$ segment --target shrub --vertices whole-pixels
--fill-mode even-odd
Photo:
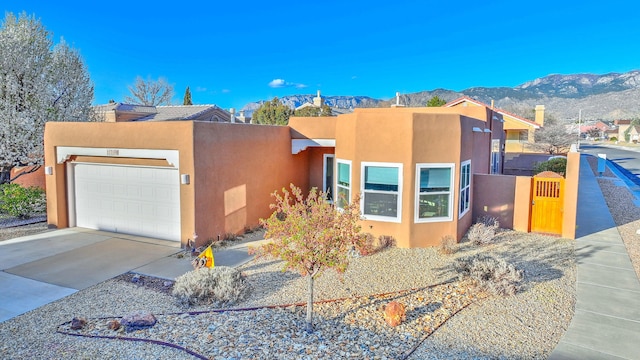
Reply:
[[[523,275],[521,270],[516,269],[514,265],[506,263],[504,260],[495,258],[491,256],[482,254],[478,254],[474,256],[458,259],[454,262],[453,267],[462,277],[470,277],[478,287],[494,295],[508,296],[516,293],[519,283],[523,280]]]
[[[211,268],[200,268],[196,270],[188,272],[177,278],[173,286],[172,295],[176,297],[180,303],[186,306],[202,304],[211,304],[215,306],[219,306],[233,304],[245,298],[248,293],[248,286],[244,277],[240,272],[232,268],[223,266]]]
[[[496,231],[499,227],[499,223],[497,219],[492,217],[485,216],[479,218],[476,224],[471,226],[467,233],[467,238],[475,245],[487,245],[492,243],[495,237]]]
[[[46,210],[46,200],[44,190],[36,187],[31,187],[27,188],[23,187],[18,184],[4,184],[0,186],[0,211],[10,215],[11,216],[21,218],[28,218],[32,215],[45,212]]]
[[[455,239],[450,235],[445,235],[441,240],[441,242],[439,248],[439,252],[442,254],[447,254],[447,255],[455,253],[457,249],[457,243]]]
[[[614,136],[614,137],[609,138],[610,141],[613,142],[618,141],[618,138]]]
[[[559,174],[564,176],[566,172],[567,159],[562,157],[558,158],[554,158],[550,160],[543,162],[537,164],[534,169],[534,174],[538,174],[544,171],[551,171]]]
[[[366,256],[374,254],[383,250],[388,247],[395,246],[395,240],[392,236],[382,235],[376,239],[373,234],[367,233],[363,233],[359,235],[361,240],[354,244],[353,248],[358,254],[362,256]]]

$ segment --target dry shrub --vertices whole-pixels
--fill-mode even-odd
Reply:
[[[497,259],[491,256],[483,254],[478,254],[473,256],[464,258],[457,259],[453,265],[454,269],[463,277],[470,277],[476,284],[480,288],[494,295],[506,296],[515,294],[519,285],[523,278],[523,273],[514,266],[501,259]]]
[[[496,218],[484,216],[479,218],[476,224],[472,225],[469,229],[467,233],[467,238],[475,245],[487,245],[493,243],[496,233],[496,232],[499,227],[499,223]]]
[[[395,240],[393,237],[384,235],[380,236],[376,239],[373,234],[367,233],[362,233],[360,236],[362,237],[362,241],[359,241],[355,249],[359,255],[364,256],[372,255],[383,250],[388,247],[395,246]]]
[[[444,254],[449,255],[455,253],[457,250],[457,243],[455,239],[450,235],[445,235],[441,240],[441,241],[440,245],[438,249],[441,254]]]
[[[200,268],[186,273],[176,279],[173,288],[172,295],[176,297],[180,303],[187,306],[205,304],[211,304],[215,306],[219,306],[233,304],[245,298],[248,293],[248,285],[242,274],[238,271],[230,267],[220,266],[212,268]]]

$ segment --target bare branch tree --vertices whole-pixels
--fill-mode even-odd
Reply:
[[[164,105],[170,105],[174,94],[173,85],[169,84],[165,78],[160,77],[157,81],[150,78],[144,79],[138,75],[134,84],[128,88],[132,95],[125,97],[125,102],[135,104],[151,106]]]
[[[575,139],[572,135],[568,133],[564,125],[550,125],[535,131],[535,144],[532,144],[534,148],[547,153],[552,154],[567,153]]]

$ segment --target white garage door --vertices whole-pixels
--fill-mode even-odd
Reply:
[[[132,234],[161,239],[180,241],[180,190],[178,169],[78,163],[73,165],[73,179],[76,226],[121,233]]]

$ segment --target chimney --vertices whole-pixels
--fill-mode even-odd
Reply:
[[[230,121],[231,123],[235,123],[236,121],[235,112],[235,108],[230,108]]]
[[[245,111],[244,110],[240,110],[239,113],[239,117],[238,115],[237,119],[244,123],[246,123]]]
[[[494,101],[492,98],[491,103],[491,109],[494,109]]]
[[[323,99],[322,99],[320,90],[317,91],[317,95],[313,100],[313,105],[316,107],[322,107],[323,103]]]
[[[391,107],[395,108],[396,107],[404,107],[404,105],[401,105],[400,102],[400,93],[398,92],[396,92],[396,103],[391,105]]]
[[[544,112],[545,108],[544,105],[536,105],[535,108],[535,122],[541,126],[541,127],[544,126]]]

